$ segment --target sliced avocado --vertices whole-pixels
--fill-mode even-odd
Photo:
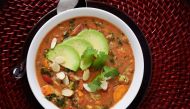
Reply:
[[[65,59],[63,64],[60,65],[64,67],[65,67],[71,70],[76,71],[78,70],[80,63],[80,57],[77,51],[73,48],[69,46],[65,45],[59,45],[59,44],[53,49],[51,49],[47,52],[46,57],[48,60],[53,61],[54,61],[57,56],[61,56],[65,58],[63,59]]]
[[[66,40],[65,40],[59,45],[67,45],[73,47],[78,53],[80,57],[81,57],[84,51],[88,48],[92,48],[92,45],[88,42],[85,40],[78,37],[73,37],[71,38],[70,38]]]
[[[104,54],[108,54],[109,49],[107,40],[106,39],[102,33],[96,30],[90,29],[86,29],[82,31],[77,35],[77,37],[81,37],[80,38],[85,40],[90,43],[93,47],[95,49],[98,51],[101,51],[106,53]]]

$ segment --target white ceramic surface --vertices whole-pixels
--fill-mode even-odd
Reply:
[[[124,96],[116,105],[111,108],[114,109],[124,109],[129,106],[129,104],[133,101],[137,94],[140,88],[142,82],[144,70],[144,61],[142,52],[141,47],[134,33],[127,24],[124,23],[121,19],[114,15],[106,11],[100,9],[92,8],[77,8],[75,9],[71,9],[63,12],[58,15],[55,16],[45,23],[39,30],[36,34],[30,46],[29,51],[27,57],[27,76],[29,83],[30,86],[33,93],[39,102],[44,108],[49,109],[58,109],[57,107],[46,99],[42,93],[38,82],[37,80],[35,68],[35,62],[37,51],[41,42],[42,42],[47,33],[52,29],[58,24],[66,20],[77,17],[84,16],[90,16],[100,18],[105,20],[113,24],[119,28],[128,38],[129,42],[130,43],[134,54],[135,60],[135,67],[134,76],[130,87],[128,91]]]

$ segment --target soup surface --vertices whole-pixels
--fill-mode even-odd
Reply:
[[[107,109],[111,107],[119,101],[124,95],[127,91],[131,83],[133,77],[134,69],[134,59],[132,50],[127,38],[117,27],[106,21],[98,18],[92,17],[77,17],[79,18],[70,19],[59,24],[50,31],[42,41],[37,53],[36,60],[36,68],[37,76],[42,92],[46,98],[57,106],[61,109]]]

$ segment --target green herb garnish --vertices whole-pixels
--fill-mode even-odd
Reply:
[[[74,24],[75,20],[76,19],[72,19],[69,21],[69,25],[70,27],[68,28],[72,31],[74,29],[75,23]]]
[[[50,78],[52,76],[52,72],[46,68],[44,67],[42,67],[41,70],[41,74],[44,75],[48,75]]]
[[[68,31],[64,31],[63,35],[65,40],[67,38],[69,37],[69,32]]]
[[[74,90],[75,88],[75,82],[71,81],[69,85],[68,84],[69,89]]]
[[[62,98],[57,98],[55,102],[58,107],[62,107],[66,104],[64,104],[64,99]]]
[[[128,77],[124,76],[126,75],[121,75],[120,73],[119,77],[119,81],[122,82],[128,83],[129,81]]]
[[[87,48],[84,52],[82,56],[81,57],[81,62],[80,67],[83,71],[84,70],[91,66],[92,63],[94,59],[94,55],[96,54],[96,50],[92,48]]]
[[[103,70],[105,71],[103,73],[104,77],[110,78],[114,78],[114,77],[119,75],[119,73],[117,69],[115,68],[110,67],[106,66],[104,66]]]
[[[88,82],[88,87],[90,88],[92,92],[94,92],[100,89],[102,88],[100,87],[102,83],[100,82],[103,81],[104,78],[101,72],[100,74],[95,77],[89,84]]]
[[[99,52],[96,57],[96,58],[93,63],[92,66],[97,69],[103,68],[102,67],[108,58],[108,54],[107,56],[104,52]]]
[[[98,69],[102,68],[102,67],[108,58],[108,55],[103,52],[99,51],[101,52],[99,52],[96,50],[92,48],[87,48],[84,52],[81,58],[81,66],[80,66],[82,70],[86,69],[92,65],[92,67],[96,68],[94,69]]]
[[[109,66],[104,66],[103,68],[103,72],[96,76],[95,79],[94,79],[89,83],[88,84],[88,85],[92,92],[94,92],[100,89],[101,89],[101,83],[102,85],[101,81],[103,81],[109,78],[110,79],[114,78],[114,77],[119,75],[119,73],[116,68],[108,67]]]
[[[118,39],[118,43],[121,47],[123,45],[122,41],[119,37]]]
[[[57,95],[53,93],[54,94],[47,95],[46,97],[50,102],[53,98],[57,97]]]
[[[103,27],[103,23],[96,21],[94,22],[97,27]]]
[[[65,99],[63,97],[59,96],[57,96],[54,92],[53,94],[47,95],[46,98],[47,99],[50,101],[52,101],[59,107],[63,107],[65,104]]]

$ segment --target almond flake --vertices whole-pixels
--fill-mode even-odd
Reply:
[[[66,75],[64,79],[63,78],[63,82],[65,85],[69,85],[70,81],[69,83],[69,79],[67,75]]]
[[[86,81],[89,79],[90,75],[89,69],[86,69],[83,74],[83,80]]]
[[[51,44],[51,49],[52,49],[56,46],[57,40],[57,38],[53,38]]]
[[[62,90],[62,95],[68,97],[72,96],[74,93],[74,91],[70,89],[65,88],[65,89]]]
[[[60,72],[56,74],[56,76],[58,79],[63,80],[65,77],[65,73],[64,72]]]
[[[54,61],[51,65],[50,63],[50,66],[54,72],[59,72],[60,70],[60,65],[55,62]]]
[[[88,85],[89,84],[84,83],[83,86],[86,91],[91,92],[92,92]]]
[[[108,86],[108,82],[106,81],[101,81],[102,84],[100,86],[103,90],[107,90]]]

